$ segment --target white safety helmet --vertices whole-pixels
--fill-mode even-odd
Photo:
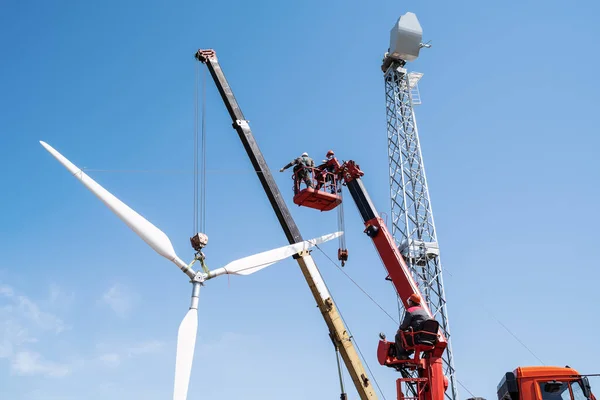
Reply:
[[[308,153],[306,152],[304,152],[304,154],[303,152],[301,156],[303,156],[308,157]]]

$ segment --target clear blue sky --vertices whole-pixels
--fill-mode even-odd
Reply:
[[[109,170],[192,170],[193,146],[195,49],[215,47],[226,75],[305,238],[335,231],[337,215],[292,207],[290,176],[276,171],[304,150],[319,160],[330,147],[343,159],[356,159],[366,173],[364,181],[379,210],[389,212],[384,93],[380,63],[389,41],[389,30],[401,13],[415,11],[432,46],[410,68],[424,73],[417,116],[442,254],[457,377],[473,394],[492,399],[503,372],[540,362],[501,326],[500,320],[545,364],[573,366],[584,373],[598,373],[599,344],[593,337],[598,328],[597,283],[600,277],[593,249],[598,247],[598,88],[598,5],[593,2],[465,2],[320,1],[206,2],[180,1],[31,2],[7,0],[0,15],[0,205],[0,398],[13,400],[170,398],[172,390],[175,339],[178,325],[189,305],[190,285],[171,263],[156,255],[38,144],[44,139],[80,167]],[[202,291],[199,335],[189,399],[331,399],[339,397],[334,353],[324,324],[296,263],[288,260],[251,277],[214,280]],[[287,243],[211,81],[207,85],[208,184],[207,201],[208,264],[214,268],[240,257]],[[192,175],[179,173],[121,173],[95,171],[91,176],[168,233],[182,259],[192,259],[188,238],[193,232]],[[396,326],[317,250],[314,257],[386,399],[393,400],[396,374],[376,362],[377,333],[394,333]],[[393,315],[397,301],[353,204],[346,205],[346,239],[351,257],[344,270]],[[329,243],[322,248],[333,257],[338,244]],[[346,374],[348,396],[358,398]],[[461,386],[461,399],[471,395]]]

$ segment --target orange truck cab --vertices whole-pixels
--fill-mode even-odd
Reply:
[[[498,400],[597,400],[592,393],[588,378],[579,374],[576,370],[569,367],[559,367],[545,366],[543,367],[520,367],[513,371],[506,373],[497,388]]]

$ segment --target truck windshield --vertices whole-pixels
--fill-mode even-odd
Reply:
[[[548,381],[546,382],[539,382],[540,389],[542,396],[542,400],[586,400],[580,381],[564,382]]]
[[[574,400],[586,400],[586,397],[583,390],[582,385],[580,381],[574,381],[572,382],[571,383],[571,388]]]

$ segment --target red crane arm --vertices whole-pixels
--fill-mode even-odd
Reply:
[[[387,279],[391,280],[402,303],[407,307],[409,297],[415,293],[423,298],[410,270],[387,227],[380,217],[363,184],[361,178],[364,174],[353,160],[344,162],[341,166],[337,158],[333,157],[326,162],[327,169],[337,175],[337,180],[347,187],[357,207],[365,225],[365,232],[372,240],[384,266],[388,273]],[[436,340],[418,339],[413,336],[412,345],[404,340],[405,345],[413,350],[415,356],[409,359],[396,357],[397,353],[390,352],[394,343],[386,341],[384,337],[380,340],[377,351],[378,360],[380,364],[402,371],[403,377],[397,380],[397,399],[402,400],[443,400],[448,386],[448,379],[444,376],[442,355],[447,347],[447,340],[439,326]],[[300,196],[311,196],[323,200],[323,196],[330,206],[331,195],[323,193],[319,188],[321,182],[317,180],[316,189],[308,188],[295,195],[294,202],[299,205],[305,205],[325,211],[322,207],[316,207],[314,202],[307,204],[307,199],[296,199]],[[410,388],[413,396],[408,397],[403,394],[401,389],[403,384]],[[410,370],[416,371],[418,377],[412,377],[404,374]],[[422,302],[423,307],[432,318],[433,316],[426,303]],[[337,198],[333,206],[326,209],[332,209],[339,203]],[[422,335],[421,331],[413,334]]]
[[[405,307],[408,307],[408,299],[413,293],[422,296],[403,257],[387,227],[375,208],[361,179],[364,174],[353,160],[345,161],[341,166],[338,161],[334,160],[338,177],[347,187],[355,202],[366,226],[365,233],[371,238],[380,257],[397,292]],[[434,352],[434,356],[439,357],[447,346],[447,341],[440,329],[438,343]],[[434,317],[424,301],[423,306],[431,317]]]

